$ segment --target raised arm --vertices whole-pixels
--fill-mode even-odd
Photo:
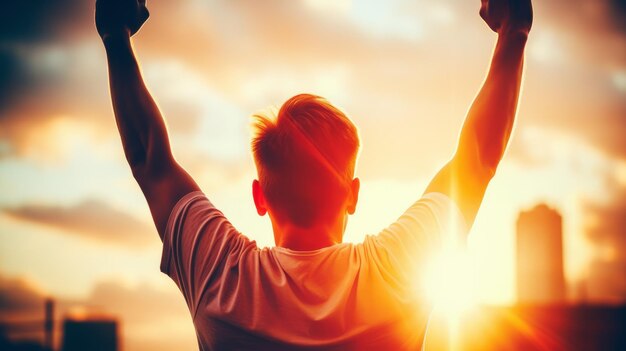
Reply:
[[[188,193],[199,189],[194,181],[175,160],[171,151],[166,126],[161,114],[145,85],[132,48],[130,37],[137,32],[148,17],[148,11],[144,1],[130,0],[96,0],[96,25],[105,47],[108,62],[110,89],[117,126],[121,137],[125,155],[134,176],[146,198],[159,234],[163,237],[169,213],[179,198]]]
[[[524,49],[532,23],[532,9],[531,0],[482,0],[480,14],[490,28],[497,33],[498,37],[489,72],[481,90],[472,105],[463,126],[456,151],[452,159],[445,165],[428,186],[426,192],[441,192],[451,197],[459,206],[468,224],[472,226],[488,184],[493,176],[506,148],[514,123],[522,77]]]

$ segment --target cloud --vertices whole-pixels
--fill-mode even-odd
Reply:
[[[41,0],[24,0],[4,3],[0,16],[0,116],[10,104],[11,100],[19,97],[40,84],[41,80],[28,66],[23,64],[24,59],[22,51],[52,42],[64,42],[80,38],[89,33],[89,26],[94,27],[91,22],[93,3],[89,1],[75,0],[57,0],[53,1]]]
[[[117,315],[124,316],[124,323],[135,324],[145,323],[163,318],[163,317],[174,318],[182,316],[186,316],[188,312],[185,307],[184,298],[174,289],[170,289],[163,291],[158,290],[153,287],[145,284],[132,287],[125,286],[114,281],[104,281],[94,286],[87,300],[92,308],[104,310]]]
[[[626,31],[620,29],[612,19],[624,16],[623,1],[593,1],[575,0],[565,1],[535,2],[535,24],[528,43],[528,57],[526,69],[526,77],[520,114],[526,124],[548,129],[555,129],[579,136],[586,142],[601,149],[612,157],[626,159],[626,142],[622,136],[626,133],[626,101],[623,90],[614,78],[626,69]]]
[[[247,114],[271,104],[280,104],[290,96],[304,91],[326,95],[349,112],[361,127],[367,153],[363,153],[361,169],[375,177],[398,176],[409,173],[404,156],[427,147],[429,152],[421,152],[420,160],[429,167],[449,156],[463,117],[483,77],[493,39],[476,13],[478,5],[448,1],[436,5],[403,1],[383,6],[385,15],[374,27],[366,25],[375,19],[355,3],[352,12],[332,13],[314,8],[304,1],[252,1],[237,0],[214,2],[150,2],[152,16],[134,42],[145,70],[158,71],[173,63],[183,66],[188,75],[149,82],[174,132],[193,136],[205,131],[197,128],[200,119],[232,120],[230,113],[219,113],[224,106],[216,103],[208,118],[206,104],[198,94],[178,95],[162,86],[183,86],[189,75],[195,76],[193,85],[204,84],[220,91],[219,98]],[[626,157],[624,110],[626,104],[611,82],[611,72],[624,62],[624,52],[614,49],[624,43],[624,35],[605,22],[622,7],[622,1],[577,2],[577,7],[566,1],[536,3],[536,27],[529,45],[548,32],[554,32],[556,41],[566,52],[553,63],[529,64],[521,116],[529,124],[569,131],[619,157]],[[27,18],[43,16],[54,35],[43,34],[39,24],[32,24],[32,33],[15,34],[12,38],[28,45],[19,50],[12,47],[6,61],[23,66],[5,85],[18,92],[5,99],[5,113],[0,112],[0,138],[8,140],[12,155],[25,156],[31,133],[59,115],[86,120],[108,137],[114,138],[116,133],[106,87],[104,55],[93,27],[93,4],[75,0],[45,3],[32,14],[20,9],[18,17]],[[401,35],[403,26],[389,19],[402,17],[402,23],[413,21],[421,32],[415,36]],[[58,13],[76,13],[76,23],[69,23]],[[386,157],[403,152],[402,157]],[[248,123],[238,119],[239,126]]]
[[[626,1],[622,0],[610,0],[611,10],[612,17],[616,26],[626,33]]]
[[[0,107],[0,138],[11,145],[4,153],[0,153],[0,159],[8,156],[27,157],[33,137],[38,139],[45,134],[48,127],[58,119],[75,119],[97,131],[100,136],[115,134],[115,125],[107,96],[105,62],[89,44],[65,44],[56,42],[51,44],[28,46],[13,51],[0,49],[0,53],[9,52],[5,55],[7,62],[14,62],[11,69],[15,69],[8,80],[1,88],[8,93]],[[100,79],[101,84],[93,84]],[[53,141],[49,146],[55,145]]]
[[[12,278],[0,274],[0,321],[14,319],[19,317],[20,319],[43,315],[44,299],[43,293],[24,279]]]
[[[94,286],[88,296],[81,298],[62,296],[50,296],[22,277],[11,277],[0,273],[0,315],[4,318],[15,317],[43,317],[44,301],[47,297],[54,298],[59,309],[58,315],[71,314],[75,312],[97,315],[106,315],[119,316],[125,324],[131,324],[135,325],[150,322],[164,317],[173,318],[186,317],[188,313],[182,296],[174,289],[159,290],[149,285],[144,284],[134,287],[129,287],[114,280],[102,281]]]
[[[12,208],[4,208],[4,213],[12,217],[23,221],[59,229],[64,233],[70,234],[82,238],[108,244],[131,248],[144,247],[154,242],[156,231],[153,227],[136,219],[132,216],[97,200],[89,200],[70,207],[64,207],[48,205],[28,205]]]
[[[5,109],[5,107],[11,103],[14,96],[18,96],[26,91],[28,79],[25,79],[26,72],[22,64],[18,58],[7,50],[0,47],[0,112]]]
[[[590,297],[622,303],[626,300],[626,188],[622,188],[615,192],[608,203],[601,204],[596,202],[588,203],[585,208],[591,219],[591,223],[587,228],[587,238],[595,245],[596,257],[590,268],[588,285]]]
[[[22,0],[4,3],[0,16],[0,43],[8,43],[39,42],[64,36],[71,35],[77,28],[81,28],[89,23],[95,2],[80,0],[57,0],[53,1],[41,0]]]
[[[626,205],[626,189],[623,189],[613,194],[612,201],[608,204],[589,204],[586,210],[595,218],[594,225],[588,230],[589,238],[598,243],[602,244],[604,243],[618,246],[623,249],[617,251],[619,256],[624,258],[626,263],[626,233]]]

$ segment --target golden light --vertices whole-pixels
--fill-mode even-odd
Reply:
[[[450,245],[433,257],[425,267],[424,279],[422,283],[425,287],[426,296],[434,307],[429,325],[425,343],[430,348],[439,349],[444,348],[450,350],[462,350],[462,344],[460,338],[460,327],[462,316],[476,306],[476,297],[474,283],[473,264],[465,250],[456,245]],[[444,340],[444,344],[439,344]]]
[[[461,249],[454,249],[450,248],[433,257],[433,258],[426,267],[425,278],[423,283],[426,288],[427,297],[434,305],[435,313],[442,313],[449,322],[459,319],[460,315],[472,308],[476,303],[476,297],[474,283],[473,265],[467,253]]]

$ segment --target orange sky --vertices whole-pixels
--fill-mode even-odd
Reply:
[[[350,221],[345,240],[356,241],[385,227],[419,196],[431,176],[451,155],[462,120],[485,75],[495,38],[478,16],[479,1],[288,1],[156,0],[149,3],[153,16],[134,40],[145,77],[169,124],[175,155],[237,228],[263,246],[273,245],[269,220],[255,215],[250,189],[255,172],[248,149],[250,115],[302,92],[320,94],[344,110],[359,127],[363,145],[357,172],[363,183],[358,211]],[[0,15],[0,260],[0,319],[38,312],[38,296],[50,294],[60,299],[64,311],[80,307],[119,315],[125,324],[126,350],[171,349],[160,339],[166,330],[171,343],[194,347],[194,334],[183,301],[174,285],[159,272],[160,244],[142,196],[125,163],[110,106],[104,52],[92,23],[92,3],[78,0],[30,0]],[[585,280],[588,297],[598,302],[626,301],[626,40],[626,10],[620,1],[561,0],[535,3],[535,22],[528,45],[525,80],[517,123],[510,148],[488,192],[469,241],[469,254],[476,276],[476,295],[482,303],[511,303],[515,300],[514,271],[514,224],[518,212],[544,201],[564,214],[565,268],[573,300]]]

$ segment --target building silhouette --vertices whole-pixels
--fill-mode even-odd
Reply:
[[[86,350],[97,351],[117,351],[119,342],[118,338],[117,321],[113,319],[91,319],[83,320],[65,319],[63,325],[63,332],[62,351],[82,351]]]
[[[526,304],[558,304],[565,302],[565,285],[563,265],[562,217],[557,211],[544,204],[540,204],[528,211],[521,212],[517,221],[517,303]]]

